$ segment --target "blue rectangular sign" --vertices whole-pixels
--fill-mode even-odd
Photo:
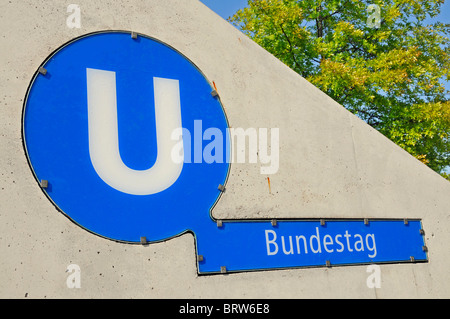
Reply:
[[[214,273],[226,271],[230,272],[305,267],[382,263],[391,263],[416,261],[427,261],[427,254],[420,220],[411,220],[407,222],[400,220],[373,220],[367,223],[360,220],[332,220],[325,223],[318,221],[278,221],[274,227],[270,221],[232,221],[223,223],[222,227],[207,227],[204,231],[196,233],[197,243],[197,253],[203,257],[199,260],[199,273]]]

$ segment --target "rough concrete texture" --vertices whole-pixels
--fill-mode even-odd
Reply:
[[[442,178],[361,121],[219,17],[197,0],[181,0],[75,1],[81,8],[81,29],[66,27],[68,1],[0,0],[0,109],[0,298],[317,298],[450,298],[449,244],[450,240],[450,183]],[[218,218],[382,218],[422,218],[429,255],[429,263],[381,265],[381,289],[369,289],[366,284],[367,274],[365,266],[286,270],[207,276],[197,276],[194,237],[189,234],[146,247],[118,243],[97,237],[78,227],[56,210],[40,189],[28,165],[22,144],[21,119],[24,97],[33,74],[47,56],[64,43],[78,36],[98,30],[133,30],[159,39],[179,50],[199,67],[210,81],[215,81],[232,127],[280,128],[280,165],[278,173],[270,176],[272,190],[269,195],[267,176],[260,174],[258,164],[233,164],[225,193],[212,214]],[[81,289],[68,289],[66,267],[75,263],[81,267]]]

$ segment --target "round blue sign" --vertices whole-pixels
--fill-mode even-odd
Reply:
[[[213,88],[196,66],[178,51],[159,41],[143,35],[133,36],[126,32],[109,31],[90,34],[71,41],[54,52],[43,64],[30,85],[25,102],[23,116],[23,138],[30,165],[37,180],[46,181],[43,190],[58,209],[80,226],[103,237],[126,242],[140,242],[142,236],[150,242],[164,240],[211,222],[210,211],[220,196],[219,185],[225,185],[229,169],[229,153],[226,141],[228,123],[220,101],[212,92]]]

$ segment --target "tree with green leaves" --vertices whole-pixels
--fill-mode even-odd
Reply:
[[[434,170],[449,178],[444,170],[450,166],[450,101],[444,83],[450,80],[450,48],[449,43],[450,25],[441,23],[426,24],[425,19],[439,15],[443,0],[371,0],[367,1],[343,0],[320,1],[316,0],[248,0],[248,5],[228,19],[248,36],[331,97]]]

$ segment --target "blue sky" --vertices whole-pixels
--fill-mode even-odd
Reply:
[[[231,16],[238,10],[246,6],[247,4],[247,0],[199,0],[223,18],[226,19]]]
[[[235,13],[239,9],[244,8],[247,4],[247,0],[199,0],[222,17],[226,19]],[[442,5],[441,9],[441,13],[439,17],[432,20],[433,21],[440,21],[444,23],[450,23],[450,1],[446,0],[444,4]]]

